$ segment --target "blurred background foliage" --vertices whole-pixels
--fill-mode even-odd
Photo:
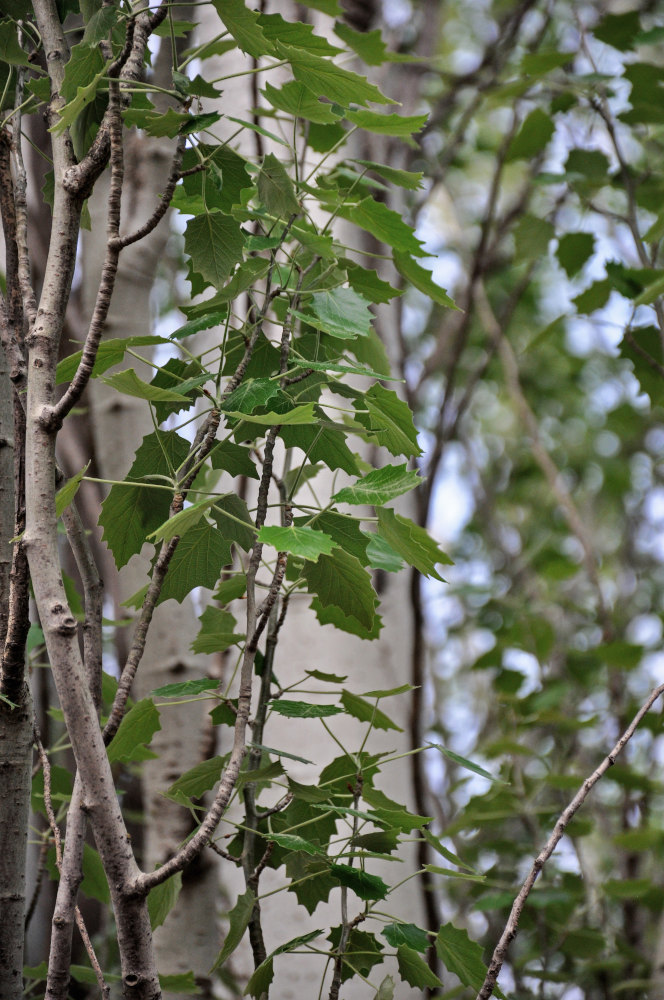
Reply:
[[[432,254],[434,278],[452,294],[461,311],[446,311],[411,289],[402,301],[401,366],[426,449],[420,515],[456,560],[445,584],[412,582],[413,609],[424,625],[426,643],[413,651],[415,672],[431,667],[415,720],[422,740],[445,744],[483,766],[497,778],[491,783],[432,750],[427,758],[431,795],[423,794],[420,811],[434,810],[449,847],[467,863],[469,879],[432,876],[441,916],[465,923],[492,953],[519,883],[565,804],[598,764],[662,674],[662,599],[664,586],[663,261],[664,214],[664,11],[658,3],[446,2],[384,5],[387,24],[428,61],[406,71],[415,102],[432,115],[408,166],[425,174],[425,186],[406,206]],[[529,899],[501,986],[512,997],[664,998],[663,787],[664,733],[657,707],[576,817]]]

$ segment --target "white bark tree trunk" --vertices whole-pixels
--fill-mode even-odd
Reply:
[[[143,765],[142,790],[145,821],[143,868],[148,871],[165,861],[191,832],[190,820],[183,809],[163,797],[162,792],[185,770],[200,762],[204,755],[205,711],[198,702],[163,711],[161,731],[154,736],[153,747],[158,756]],[[220,900],[216,861],[212,853],[204,855],[191,871],[185,872],[178,906],[154,934],[159,972],[170,974],[193,970],[203,989],[208,990],[208,973],[220,948],[215,916]],[[135,685],[135,697],[141,698],[163,684],[203,676],[207,661],[189,650],[200,626],[191,599],[181,605],[172,600],[156,609],[150,630],[150,636]],[[119,481],[125,477],[143,437],[154,431],[145,402],[115,393],[96,380],[89,391],[90,412],[99,476]],[[150,295],[169,232],[165,221],[147,238],[123,251],[105,336],[111,338],[152,333]],[[133,152],[125,202],[125,227],[136,228],[151,215],[168,171],[171,156],[168,148],[138,141]],[[107,182],[102,176],[91,200],[92,232],[84,234],[82,250],[82,303],[85,316],[91,313],[104,254]],[[145,584],[150,552],[146,546],[146,556],[135,556],[119,575],[119,599],[124,600]],[[151,370],[146,365],[141,377],[151,379]],[[125,609],[116,608],[116,616],[121,616]]]

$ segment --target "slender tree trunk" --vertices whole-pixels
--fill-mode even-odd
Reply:
[[[25,695],[20,704],[13,708],[0,701],[0,821],[0,996],[5,1000],[19,1000],[23,995],[23,952],[26,891],[26,857],[31,779],[32,735],[32,703],[26,686]]]
[[[28,818],[30,799],[32,751],[32,705],[29,692],[26,686],[20,703],[14,707],[0,700],[0,996],[9,1000],[19,1000],[23,995],[23,926],[25,918],[25,865],[28,840]],[[4,350],[0,344],[0,649],[4,649],[7,632],[12,565],[10,539],[14,534],[14,415],[12,403],[14,395]]]

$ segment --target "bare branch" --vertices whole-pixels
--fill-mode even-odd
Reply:
[[[527,899],[537,878],[561,839],[570,821],[582,805],[593,787],[613,764],[633,735],[644,717],[653,705],[664,693],[664,684],[654,689],[634,717],[632,721],[611,750],[594,772],[585,780],[572,800],[561,814],[548,841],[534,862],[514,902],[506,925],[494,952],[483,984],[475,1000],[488,1000],[492,995],[509,946],[516,934],[520,917]]]
[[[167,212],[177,184],[182,175],[180,168],[186,144],[186,136],[179,136],[169,174],[159,202],[152,215],[139,229],[128,235],[115,237],[117,248],[122,249],[142,239],[153,231]]]

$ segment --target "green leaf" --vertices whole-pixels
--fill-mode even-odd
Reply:
[[[279,58],[286,59],[290,62],[294,78],[306,86],[315,94],[324,96],[344,107],[348,107],[352,102],[365,105],[369,102],[381,104],[392,104],[397,103],[382,94],[378,88],[359,75],[344,69],[329,60],[299,49],[275,42],[275,47]]]
[[[376,383],[365,393],[360,402],[355,404],[357,409],[366,409],[366,413],[358,412],[356,419],[372,432],[376,442],[385,447],[394,455],[417,456],[421,454],[412,414],[406,403],[398,397],[396,393]]]
[[[211,606],[207,607],[200,618],[201,628],[191,647],[193,653],[200,653],[209,654],[223,651],[240,642],[245,638],[244,634],[235,633],[236,622],[234,617],[230,612]]]
[[[91,377],[95,378],[102,374],[109,368],[122,362],[127,348],[168,343],[168,339],[163,337],[146,335],[126,338],[116,338],[105,340],[99,345],[96,358]],[[57,365],[56,374],[57,383],[67,382],[72,380],[79,366],[83,351],[79,351],[61,360]]]
[[[280,761],[269,762],[254,770],[250,770],[244,766],[237,779],[236,788],[240,793],[246,785],[254,784],[257,785],[264,783],[270,784],[284,775],[284,770]]]
[[[243,259],[244,239],[239,223],[219,210],[197,216],[189,221],[185,230],[185,251],[190,257],[193,271],[204,279],[205,284],[220,288],[231,273],[235,265]]]
[[[309,560],[316,561],[322,553],[329,556],[337,543],[327,534],[309,527],[295,527],[265,526],[259,531],[258,540],[273,546],[278,551],[285,551]]]
[[[626,52],[632,48],[636,37],[641,30],[640,15],[637,9],[618,14],[606,14],[593,30],[594,37],[622,52]]]
[[[190,448],[189,442],[172,431],[159,431],[145,437],[136,453],[135,458],[124,485],[114,485],[103,503],[99,523],[104,528],[103,539],[111,550],[118,568],[126,564],[133,555],[140,552],[148,533],[159,527],[167,518],[172,496],[168,490],[152,488],[145,484],[136,485],[137,481],[148,475],[170,476],[175,468],[181,465],[187,456]]]
[[[85,107],[95,101],[97,93],[104,84],[103,80],[106,73],[106,65],[98,46],[80,42],[72,48],[70,58],[65,67],[65,73],[60,93],[66,104],[59,112],[59,121],[49,130],[59,135],[72,124]]]
[[[257,469],[252,460],[250,449],[236,444],[229,440],[216,444],[210,455],[211,466],[215,469],[222,469],[227,472],[233,477],[244,476],[255,479],[260,478]]]
[[[269,988],[274,978],[273,961],[273,957],[269,955],[256,969],[250,978],[244,991],[244,996],[249,995],[257,999],[268,995]]]
[[[371,724],[373,728],[383,730],[394,730],[400,732],[404,731],[374,704],[344,689],[340,700],[346,712],[361,721]]]
[[[382,981],[374,997],[374,1000],[394,1000],[395,981],[391,975],[387,975]]]
[[[555,131],[555,127],[551,117],[539,108],[535,108],[524,120],[518,132],[514,137],[509,145],[506,157],[506,162],[522,159],[531,159],[544,150]],[[567,62],[571,56],[566,55]]]
[[[342,974],[342,983],[354,976],[358,972],[366,979],[372,968],[383,960],[383,947],[373,934],[355,929],[351,931],[344,956]],[[339,926],[332,929],[328,937],[335,949],[339,946],[342,928]]]
[[[327,683],[342,683],[347,680],[347,675],[338,675],[314,669],[315,670],[305,670],[306,675]]]
[[[314,598],[310,605],[311,610],[315,613],[320,625],[329,625],[365,640],[372,640],[378,638],[383,625],[381,616],[376,614],[371,626],[368,628],[363,625],[353,616],[344,614],[342,610],[334,606],[323,607],[318,599]]]
[[[0,21],[0,63],[4,63],[9,65],[33,67],[33,64],[29,61],[27,52],[20,46],[18,38],[17,26],[12,19],[7,18]]]
[[[368,873],[358,868],[354,868],[347,865],[331,864],[330,869],[330,874],[344,886],[351,889],[361,899],[367,901],[384,899],[389,891],[389,886],[379,877]]]
[[[213,497],[195,503],[184,509],[168,519],[147,537],[155,544],[164,541],[168,541],[176,536],[182,536],[202,518],[211,505],[216,501]]]
[[[398,922],[386,925],[381,932],[391,946],[396,948],[405,944],[408,948],[424,954],[427,950],[430,942],[428,933],[426,931],[414,924]]]
[[[635,306],[652,304],[664,294],[664,277],[660,277],[645,288],[634,300]]]
[[[368,630],[373,626],[377,598],[369,576],[355,557],[339,548],[335,548],[332,555],[321,555],[317,562],[306,561],[302,571],[307,584],[308,592],[317,596],[321,606],[325,608],[331,606],[338,608],[344,615],[354,618]]]
[[[222,604],[228,604],[244,595],[246,591],[246,574],[239,573],[221,581],[214,595],[215,600]]]
[[[268,405],[273,399],[279,395],[280,389],[277,381],[267,378],[259,378],[253,379],[249,378],[245,380],[232,392],[223,401],[220,407],[225,412],[239,412],[245,414],[251,414],[257,409]]]
[[[446,748],[439,744],[430,743],[429,745],[436,748],[439,752],[452,761],[460,766],[477,774],[493,782],[505,783],[503,781],[472,761]]]
[[[254,743],[248,743],[248,747],[253,747],[276,756],[283,757],[294,760],[309,765],[313,763],[312,761],[297,755],[260,744]]]
[[[352,517],[333,511],[326,511],[317,515],[312,523],[317,528],[323,531],[334,539],[338,547],[357,558],[362,565],[367,565],[367,537],[363,534],[357,521]]]
[[[337,211],[341,217],[367,231],[378,240],[398,252],[413,256],[421,256],[423,252],[421,242],[416,238],[412,227],[403,221],[402,216],[370,196],[355,204],[345,204]]]
[[[90,463],[88,462],[82,469],[68,480],[57,492],[55,496],[56,517],[60,517],[64,511],[73,501],[79,489],[82,480],[86,473]]]
[[[352,339],[358,336],[368,336],[373,318],[369,308],[369,304],[364,298],[351,288],[340,287],[315,293],[311,296],[310,307],[317,320],[312,325],[336,338],[345,339]],[[307,322],[312,322],[309,317],[304,316]]]
[[[417,487],[424,481],[417,472],[408,470],[406,464],[397,466],[387,465],[379,469],[374,470],[348,487],[344,488],[333,495],[332,500],[339,503],[346,503],[356,505],[368,505],[381,506],[391,500]]]
[[[515,257],[519,262],[547,256],[548,251],[548,244],[555,234],[553,225],[548,221],[529,214],[524,214],[514,227]]]
[[[356,159],[351,162],[356,163],[375,173],[392,184],[403,187],[409,190],[419,190],[422,186],[423,172],[418,172],[408,171],[372,161],[360,159]],[[395,289],[393,293],[398,294]],[[377,301],[372,298],[371,301]]]
[[[115,736],[108,747],[108,758],[110,762],[142,760],[155,756],[146,749],[154,734],[161,729],[159,713],[153,702],[149,697],[134,704],[122,720]]]
[[[485,876],[478,874],[472,874],[430,864],[425,864],[424,868],[431,873],[447,877],[460,879],[475,882],[485,882]]]
[[[397,958],[399,973],[402,979],[411,986],[420,989],[424,989],[428,987],[442,987],[443,983],[432,971],[427,964],[414,949],[405,944],[397,946]]]
[[[199,763],[186,772],[172,784],[164,794],[168,798],[180,803],[186,805],[193,799],[199,798],[207,791],[211,790],[220,779],[226,758],[216,756]]]
[[[354,456],[346,443],[345,434],[335,428],[316,426],[290,426],[283,429],[281,435],[285,445],[290,448],[299,448],[308,455],[309,461],[313,464],[321,462],[333,471],[339,468],[350,475],[357,475],[359,470]],[[317,418],[324,418],[323,411],[317,408],[313,411]],[[328,531],[323,525],[318,524],[323,530]]]
[[[328,39],[315,33],[312,25],[297,21],[287,21],[279,14],[260,14],[259,22],[266,37],[272,41],[278,41],[284,44],[304,49],[319,55],[328,55],[333,56],[341,53],[342,49],[331,44]]]
[[[82,865],[83,877],[80,888],[86,896],[108,906],[111,901],[111,895],[105,871],[98,851],[86,842],[83,847],[83,861]]]
[[[482,950],[478,944],[470,940],[466,931],[458,929],[449,923],[441,926],[436,939],[436,951],[444,966],[451,972],[466,986],[478,993],[481,988],[487,971],[482,960]],[[505,1000],[504,994],[498,987],[494,987],[494,991],[501,1000]]]
[[[200,198],[202,192],[204,204],[208,209],[219,209],[228,214],[232,213],[233,207],[241,203],[244,191],[253,185],[252,179],[247,169],[247,162],[242,156],[225,144],[217,145],[200,143],[194,148],[187,149],[183,158],[183,170],[190,169],[201,162],[200,157],[208,166],[203,175],[196,173],[183,178],[182,187],[176,190],[176,201],[180,189],[184,195],[194,198]]]
[[[539,48],[534,52],[528,52],[523,55],[520,66],[523,73],[534,76],[542,75],[546,74],[555,69],[568,65],[574,59],[574,53],[570,52],[562,52],[555,50],[548,50]]]
[[[414,686],[407,683],[388,689],[376,689],[364,692],[362,692],[362,696],[366,698],[374,698],[381,699],[406,693],[414,689]]]
[[[448,861],[458,866],[467,870],[471,873],[476,875],[479,874],[473,867],[465,863],[455,854],[444,846],[437,837],[436,837],[426,828],[421,828],[421,835],[434,850]]]
[[[331,104],[321,102],[316,94],[311,92],[307,87],[296,81],[290,81],[278,89],[267,83],[262,93],[273,107],[284,112],[290,116],[303,118],[310,121],[326,124],[338,122],[339,116],[333,112]]]
[[[559,238],[556,256],[561,266],[570,278],[579,272],[585,263],[591,256],[594,250],[595,238],[592,234],[583,232],[567,233]]]
[[[194,697],[205,692],[217,689],[219,686],[219,680],[214,678],[199,678],[180,682],[171,683],[160,687],[151,692],[151,697],[174,697],[183,698]]]
[[[289,366],[316,371],[361,375],[367,377],[392,381],[401,381],[393,378],[387,379],[385,375],[360,366],[350,364],[346,365],[339,364],[332,362],[317,362],[291,357],[289,360]]]
[[[165,921],[169,913],[173,909],[177,902],[182,886],[182,872],[178,872],[164,882],[156,886],[149,892],[147,902],[151,926],[152,930],[162,925]]]
[[[437,564],[451,564],[451,560],[437,545],[424,529],[409,519],[397,514],[390,509],[382,508],[377,510],[379,529],[379,533],[397,553],[401,555],[408,564],[414,567],[422,574],[439,580],[443,579],[435,568]]]
[[[377,66],[385,62],[389,55],[387,48],[382,39],[380,30],[366,31],[358,31],[343,21],[339,20],[335,24],[334,30],[338,37],[357,53],[363,62],[369,65]]]
[[[292,951],[308,943],[322,934],[322,930],[313,930],[290,940],[277,948],[259,965],[250,979],[245,990],[245,995],[248,994],[257,999],[267,992],[273,979],[273,959],[279,955]]]
[[[247,507],[246,502],[234,493],[231,493],[216,497],[214,507],[210,510],[222,534],[228,541],[235,542],[238,546],[246,551],[250,551],[253,547],[256,536],[255,528]]]
[[[189,971],[185,973],[167,974],[159,974],[159,981],[162,991],[166,992],[183,994],[189,997],[197,996],[201,994],[201,990],[196,982],[194,972]]]
[[[229,542],[218,528],[211,526],[206,519],[202,519],[182,537],[172,557],[159,599],[159,603],[171,598],[181,602],[196,587],[214,588],[219,578],[222,567],[231,561],[231,551]]]
[[[429,270],[422,267],[407,254],[395,252],[393,256],[396,267],[405,279],[417,289],[439,304],[456,310],[458,308],[443,288],[435,283],[432,278]]]
[[[565,175],[578,175],[581,180],[592,188],[605,184],[609,178],[609,160],[603,152],[595,149],[572,149],[569,153],[564,167]]]
[[[296,197],[292,181],[282,164],[272,153],[265,155],[262,167],[258,176],[257,185],[258,195],[260,200],[271,215],[281,219],[286,219],[301,212],[301,208]]]
[[[228,411],[228,415],[242,421],[264,425],[299,425],[316,423],[317,419],[314,409],[314,403],[309,403],[281,413],[270,411],[264,414],[247,414],[240,411]]]
[[[102,381],[120,393],[152,402],[175,402],[185,404],[184,394],[174,390],[161,388],[157,386],[143,382],[132,368],[105,377]]]
[[[625,338],[620,345],[620,352],[621,356],[630,360],[633,366],[635,375],[642,391],[646,393],[654,404],[659,404],[664,396],[664,383],[656,367],[662,364],[662,352],[660,332],[654,327],[637,327],[631,331],[636,348]]]
[[[344,267],[347,272],[349,284],[367,301],[375,304],[380,303],[388,303],[394,298],[403,294],[402,290],[395,288],[387,282],[379,278],[376,271],[363,267],[355,262],[346,259],[342,261]],[[389,374],[389,364],[380,368],[381,374]]]
[[[395,114],[384,114],[366,110],[346,112],[346,118],[355,125],[367,131],[379,134],[404,138],[408,138],[414,133],[420,131],[426,123],[428,115],[402,116]]]
[[[251,918],[256,897],[252,889],[248,889],[239,896],[234,907],[228,912],[230,924],[223,946],[210,971],[213,972],[222,967],[227,960],[233,953],[242,939]]]
[[[339,4],[339,0],[303,0],[303,6],[317,10],[332,17],[340,16],[343,12]]]
[[[381,569],[387,572],[399,572],[403,567],[404,563],[402,559],[382,536],[375,533],[365,533],[367,538],[369,539],[367,549],[368,564],[374,569]]]
[[[612,283],[607,279],[595,281],[584,291],[572,300],[580,314],[590,314],[596,310],[604,307],[608,301],[612,290]]]
[[[339,714],[344,710],[338,706],[317,704],[306,702],[279,699],[271,701],[271,708],[273,712],[289,718],[321,718]]]
[[[258,22],[260,17],[256,12],[248,8],[243,0],[213,0],[214,7],[228,30],[235,40],[242,51],[255,58],[274,53],[274,48],[272,44],[266,37]]]
[[[291,834],[282,834],[270,833],[269,839],[273,841],[279,846],[289,851],[300,851],[313,856],[317,856],[325,853],[321,848],[299,836]]]

